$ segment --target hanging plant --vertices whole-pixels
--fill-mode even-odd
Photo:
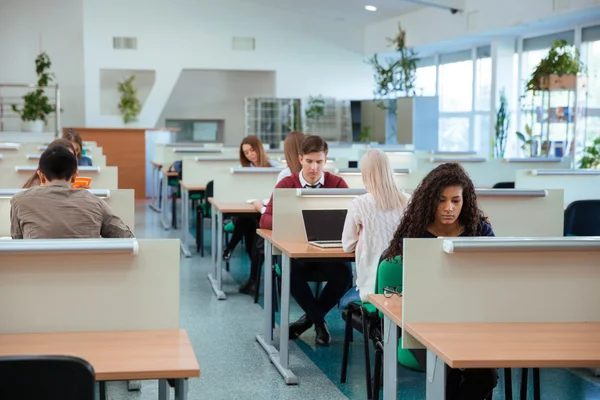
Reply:
[[[415,50],[406,46],[406,33],[399,24],[398,29],[398,33],[394,38],[387,38],[391,48],[393,47],[398,57],[394,58],[389,58],[383,62],[379,58],[376,53],[372,58],[367,61],[373,68],[374,72],[374,80],[375,84],[374,93],[376,99],[384,99],[395,98],[401,96],[413,96],[415,93],[415,86],[416,72],[419,60]],[[380,107],[386,106],[386,101],[379,102]]]
[[[16,103],[11,105],[12,110],[19,115],[24,122],[42,121],[45,125],[47,122],[47,117],[52,113],[56,111],[45,92],[45,88],[53,81],[53,75],[49,70],[51,66],[51,62],[49,56],[44,52],[36,57],[35,61],[36,69],[36,73],[38,77],[37,84],[37,88],[23,96],[24,103],[21,110]]]
[[[510,124],[510,116],[508,110],[508,104],[504,90],[502,90],[500,96],[500,106],[497,112],[496,116],[495,135],[495,139],[494,154],[496,158],[503,158],[505,153],[507,140],[508,131]]]
[[[581,161],[580,168],[583,169],[600,169],[600,136],[593,141],[591,146],[585,147],[583,157]]]
[[[534,70],[526,86],[526,91],[534,91],[547,90],[554,87],[559,88],[574,88],[577,75],[583,71],[583,65],[579,59],[579,52],[575,47],[568,44],[566,40],[556,40],[546,56],[541,60]]]
[[[126,124],[137,121],[139,114],[141,111],[141,104],[137,96],[137,89],[132,85],[135,79],[135,75],[132,75],[123,81],[118,83],[118,90],[121,95],[120,102],[118,108],[122,116],[123,122]]]

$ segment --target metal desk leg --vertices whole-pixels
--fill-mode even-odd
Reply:
[[[170,389],[167,380],[159,380],[158,382],[159,386],[158,395],[159,400],[169,400],[170,394]]]
[[[175,400],[187,400],[188,398],[188,380],[186,379],[176,379],[175,382]]]
[[[162,196],[160,194],[161,188],[160,183],[161,185],[160,174],[161,176],[162,167],[160,166],[156,168],[156,184],[155,188],[156,194],[156,207],[158,212],[162,211],[161,210],[161,205],[160,200]]]
[[[213,267],[213,272],[216,271],[216,217],[216,211],[213,210],[211,214],[211,259]]]
[[[164,230],[170,230],[170,224],[166,220],[166,215],[168,211],[167,203],[168,201],[168,177],[165,175],[162,180],[162,196],[160,204],[161,212],[161,222]]]
[[[426,394],[426,400],[445,400],[446,384],[446,367],[444,361],[438,357],[431,351],[427,349]]]
[[[273,345],[273,335],[272,320],[271,320],[273,309],[272,301],[273,297],[272,266],[272,243],[265,239],[264,244],[264,250],[265,258],[263,271],[264,279],[264,310],[263,333],[259,333],[256,335],[256,339],[269,356],[272,362],[277,362],[274,360],[279,360],[279,354],[277,350]]]
[[[155,211],[159,211],[156,205],[158,197],[157,186],[157,177],[156,172],[157,168],[153,163],[152,168],[152,174],[151,172],[152,177],[151,190],[152,188],[151,197],[150,208]]]
[[[181,225],[182,237],[180,238],[182,251],[185,257],[191,257],[191,253],[189,250],[188,235],[189,237],[189,191],[183,188],[183,185],[181,185],[182,207],[181,216],[182,220]]]
[[[281,302],[280,325],[280,337],[279,362],[274,362],[276,367],[284,378],[286,384],[298,384],[298,379],[289,368],[289,319],[290,297],[290,276],[291,262],[290,257],[283,253],[282,258],[282,277]]]
[[[398,390],[397,380],[398,350],[398,327],[392,320],[387,317],[384,317],[384,329],[383,334],[384,338],[384,375],[383,398],[385,400],[396,399]]]
[[[223,232],[223,214],[213,209],[213,233],[216,225],[216,237],[213,237],[213,250],[215,247],[214,243],[216,238],[217,248],[214,257],[215,261],[214,266],[215,277],[209,274],[209,280],[214,293],[219,300],[225,300],[226,296],[222,289],[222,250],[223,242],[222,244]]]

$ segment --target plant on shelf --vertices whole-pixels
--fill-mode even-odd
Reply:
[[[600,137],[597,137],[592,143],[592,145],[585,147],[583,156],[581,161],[580,168],[583,169],[600,169]]]
[[[51,61],[48,55],[44,51],[35,58],[36,72],[38,78],[37,87],[32,91],[23,96],[24,103],[20,110],[17,104],[11,105],[13,111],[19,115],[24,123],[28,125],[27,131],[36,132],[42,132],[45,124],[47,123],[47,118],[51,113],[56,112],[54,108],[45,92],[45,88],[53,81],[53,74],[49,71],[51,66]]]
[[[371,142],[372,132],[372,127],[370,126],[364,126],[359,133],[358,138],[359,142],[367,143]]]
[[[382,99],[378,104],[380,107],[387,108],[387,100],[401,96],[413,96],[415,93],[415,86],[416,72],[419,60],[415,50],[406,46],[406,33],[399,23],[398,32],[395,37],[387,39],[391,47],[393,47],[397,57],[389,58],[382,63],[376,53],[370,60],[366,61],[373,67],[375,87],[374,91],[375,99]]]
[[[317,133],[317,126],[320,118],[325,115],[325,107],[326,103],[322,96],[319,95],[314,97],[310,95],[305,111],[305,115],[307,122],[312,122],[311,126],[309,129],[313,131],[313,133]]]
[[[502,90],[500,96],[500,106],[497,112],[496,116],[495,135],[494,150],[494,154],[496,158],[503,158],[505,153],[507,140],[508,131],[510,124],[510,116],[508,110],[508,104],[504,90]]]
[[[525,133],[519,132],[515,132],[521,144],[521,149],[525,151],[528,157],[533,157],[533,146],[534,138],[531,127],[527,124],[525,127]]]
[[[543,58],[534,70],[526,86],[526,90],[535,92],[555,88],[574,88],[576,76],[583,71],[583,65],[579,59],[579,52],[575,47],[568,44],[566,40],[556,40],[545,58]]]
[[[135,75],[131,75],[130,77],[118,83],[117,89],[121,96],[118,108],[122,116],[123,122],[126,124],[137,121],[141,108],[141,104],[137,96],[137,90],[134,86],[133,83],[135,79]]]

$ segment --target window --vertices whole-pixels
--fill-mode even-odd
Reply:
[[[582,38],[583,40],[581,52],[582,59],[587,69],[588,82],[587,83],[587,101],[583,101],[583,106],[587,107],[584,120],[583,127],[585,142],[585,146],[590,145],[595,138],[600,137],[600,26],[594,26],[596,27],[584,28],[582,32]],[[582,100],[578,99],[578,103],[582,104]],[[578,125],[578,134],[581,132]]]
[[[175,142],[197,142],[201,143],[206,142],[223,142],[223,132],[224,120],[191,120],[167,119],[165,123],[166,127],[173,127],[181,129],[175,133]]]
[[[435,59],[432,57],[420,59],[419,61],[419,65],[416,72],[415,87],[415,92],[417,96],[436,96],[436,88],[437,84],[436,79],[436,71]]]

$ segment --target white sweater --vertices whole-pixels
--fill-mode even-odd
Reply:
[[[377,209],[375,199],[372,194],[368,193],[354,198],[348,209],[342,236],[342,243],[345,251],[356,251],[356,285],[362,301],[367,301],[367,295],[374,293],[378,264],[382,253],[388,247],[394,233],[400,224],[403,208],[390,211],[382,211]]]

